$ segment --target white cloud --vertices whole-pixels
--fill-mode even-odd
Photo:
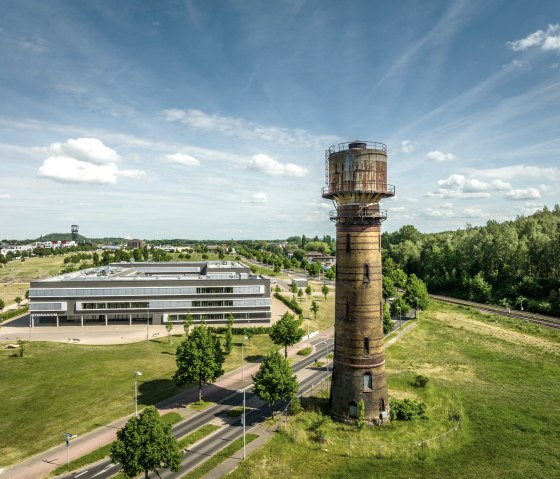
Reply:
[[[402,152],[406,153],[410,153],[414,151],[415,147],[415,146],[412,142],[408,140],[405,140],[401,142],[401,148]]]
[[[401,206],[399,207],[392,207],[388,209],[392,212],[405,212],[409,210],[405,207]]]
[[[556,25],[549,24],[546,31],[540,30],[530,34],[526,37],[522,39],[506,43],[514,51],[523,51],[535,46],[539,46],[544,50],[556,50],[560,51],[560,35],[554,35],[560,32],[560,24],[554,24]]]
[[[117,170],[117,175],[120,176],[130,178],[143,178],[147,176],[146,172],[142,170],[138,170],[134,169],[135,170]]]
[[[482,170],[474,170],[478,176],[500,178],[504,180],[510,180],[516,178],[521,178],[525,179],[528,177],[533,178],[537,178],[541,177],[549,179],[555,179],[560,178],[560,168],[554,167],[544,167],[520,165],[513,165],[499,168]]]
[[[179,122],[193,129],[220,133],[224,135],[249,140],[257,139],[285,145],[315,147],[323,148],[327,144],[331,144],[339,140],[333,136],[315,136],[302,129],[293,130],[280,127],[266,126],[240,118],[223,116],[218,114],[209,114],[196,109],[168,109],[163,112],[164,119],[170,122]]]
[[[445,153],[440,151],[434,150],[434,151],[427,152],[426,157],[435,161],[441,162],[446,161],[451,161],[455,159],[455,155],[451,153]]]
[[[512,189],[512,185],[499,179],[491,181],[491,185],[497,190],[508,190]]]
[[[3,193],[5,194],[0,194],[0,199],[8,199],[12,198],[11,194],[7,193]]]
[[[487,216],[481,209],[477,208],[464,208],[460,214],[460,216],[470,218],[479,218]]]
[[[163,156],[163,161],[174,163],[185,166],[196,166],[200,164],[199,160],[192,156],[187,154],[181,153],[176,153],[172,154],[168,154]]]
[[[96,138],[78,138],[68,140],[64,143],[52,143],[49,148],[50,152],[55,156],[67,157],[91,163],[102,165],[119,161],[119,157],[116,151],[104,145],[102,141]]]
[[[258,192],[252,196],[251,201],[251,202],[256,203],[266,203],[268,200],[267,195],[263,192]]]
[[[426,193],[425,196],[429,197],[446,198],[475,199],[488,198],[492,196],[489,190],[503,188],[504,183],[499,181],[496,185],[480,181],[475,178],[467,178],[463,175],[459,174],[452,174],[447,179],[438,181],[437,186],[433,192]]]
[[[537,199],[541,197],[540,192],[535,188],[529,188],[525,189],[514,189],[506,193],[505,197],[509,199],[516,200]]]
[[[248,164],[248,167],[261,171],[272,176],[287,176],[302,177],[306,175],[308,171],[303,167],[290,163],[283,164],[265,154],[257,154],[252,157]]]
[[[117,180],[118,170],[114,163],[107,165],[96,165],[92,163],[86,162],[63,156],[50,157],[45,160],[38,171],[38,176],[43,177],[62,182],[101,184],[115,184]]]
[[[452,217],[453,213],[450,211],[444,211],[436,209],[428,208],[423,211],[422,216],[433,217]]]
[[[116,164],[120,159],[116,151],[106,146],[99,140],[95,138],[68,139],[65,143],[52,143],[46,150],[53,154],[46,158],[36,174],[40,177],[48,178],[55,181],[71,183],[104,184],[115,184],[119,176],[130,178],[140,178],[146,176],[146,172],[139,170],[119,169]]]
[[[449,202],[446,202],[441,204],[441,208],[450,209],[454,208],[453,207],[453,203]]]

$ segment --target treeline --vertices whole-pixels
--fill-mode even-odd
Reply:
[[[461,230],[427,234],[422,234],[413,226],[408,225],[393,233],[383,233],[382,240],[384,259],[384,269],[392,269],[395,265],[401,268],[408,274],[414,273],[425,282],[430,292],[445,294],[481,302],[546,314],[560,315],[560,206],[556,204],[552,211],[546,208],[528,217],[519,217],[515,220],[501,223],[490,221],[484,227],[471,227]]]

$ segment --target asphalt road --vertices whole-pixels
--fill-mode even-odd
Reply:
[[[173,435],[178,438],[188,435],[207,423],[214,421],[218,417],[225,421],[226,425],[216,432],[185,451],[183,458],[180,472],[174,474],[168,470],[159,471],[161,478],[172,479],[179,478],[231,443],[235,439],[242,436],[243,429],[239,418],[230,418],[224,413],[242,404],[242,394],[224,390],[224,394],[219,403],[182,422],[175,425],[172,430]],[[121,466],[113,464],[107,459],[88,467],[60,477],[64,479],[107,479],[119,472]],[[271,416],[271,411],[268,405],[259,400],[251,391],[251,386],[246,393],[246,406],[253,408],[247,415],[247,421],[246,432],[248,432],[267,418]],[[316,352],[293,366],[294,372],[301,371],[331,351],[333,346],[333,339],[328,339],[316,338],[311,342],[321,346]],[[308,377],[300,381],[299,392],[304,392],[329,374],[324,367],[313,371]]]

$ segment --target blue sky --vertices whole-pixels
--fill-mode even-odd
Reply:
[[[324,151],[332,144],[358,139],[385,142],[389,147],[388,182],[396,186],[396,198],[382,202],[389,217],[382,227],[389,232],[411,223],[424,233],[484,224],[490,219],[505,221],[560,202],[560,1],[323,1],[110,1],[2,0],[0,4],[0,238],[33,238],[43,233],[68,231],[76,223],[85,236],[126,236],[144,238],[283,238],[296,234],[335,234],[327,215],[333,204],[321,198],[320,190],[324,183]]]

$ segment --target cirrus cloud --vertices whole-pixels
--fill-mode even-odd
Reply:
[[[560,24],[549,24],[546,31],[538,30],[524,38],[519,40],[508,42],[506,45],[510,47],[514,51],[524,51],[532,47],[541,47],[542,50],[555,50],[560,52]]]

